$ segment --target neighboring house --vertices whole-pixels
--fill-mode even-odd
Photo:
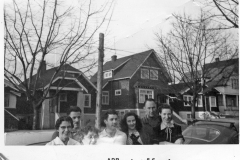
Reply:
[[[159,105],[162,103],[168,103],[168,98],[164,95],[168,94],[168,83],[170,78],[162,64],[158,58],[154,50],[150,50],[118,59],[116,55],[112,56],[112,60],[105,63],[103,67],[103,77],[102,100],[102,110],[104,111],[110,108],[114,109],[118,111],[121,117],[126,113],[131,111],[136,113],[140,116],[144,116],[144,111],[143,109],[144,105],[144,101],[149,98],[155,99]],[[97,84],[97,73],[90,80],[95,84]]]
[[[238,116],[239,114],[239,106],[238,102],[239,96],[239,76],[238,69],[239,63],[238,59],[230,59],[232,60],[218,61],[211,63],[209,63],[204,66],[205,71],[205,75],[204,75],[206,82],[203,92],[198,92],[198,98],[195,110],[195,118],[201,118],[206,111],[215,113],[220,114]],[[174,91],[172,97],[176,97],[178,98],[173,98],[170,102],[175,110],[177,111],[182,118],[191,118],[191,108],[190,103],[187,103],[187,100],[191,102],[193,98],[191,90],[191,83],[181,83],[177,84],[174,84],[169,87]],[[205,107],[204,107],[202,97],[203,94],[204,96]],[[201,87],[201,84],[198,85]],[[198,90],[201,91],[201,89]]]
[[[181,83],[169,85],[170,94],[169,95],[169,102],[175,111],[179,114],[181,118],[186,119],[192,118],[191,117],[191,103],[193,99],[192,85],[190,82],[188,83]],[[205,112],[205,111],[202,105],[202,101],[201,96],[199,96],[197,102],[195,109],[195,117],[198,118]],[[200,85],[199,86],[200,88]]]
[[[71,105],[76,105],[81,108],[82,112],[82,126],[86,123],[95,122],[96,95],[96,88],[86,76],[82,72],[75,68],[67,64],[65,64],[57,75],[52,84],[49,91],[48,96],[50,97],[54,95],[59,91],[59,93],[54,97],[50,99],[46,99],[42,104],[40,116],[40,129],[53,129],[56,121],[60,116],[65,115],[68,109]],[[37,83],[37,90],[40,97],[48,86],[53,74],[58,67],[56,67],[46,70],[46,63],[44,63],[44,66],[41,71],[39,83]],[[22,118],[26,118],[28,122],[32,123],[33,112],[29,113],[29,111],[26,111],[32,107],[26,101],[26,97],[23,96],[21,100],[26,102],[24,103],[20,103],[18,107],[19,109],[19,116]],[[32,79],[36,78],[35,74]],[[29,115],[31,117],[29,120]]]
[[[213,63],[205,64],[204,68],[210,72],[205,76],[209,78],[209,79],[206,85],[209,87],[205,89],[204,92],[207,96],[206,97],[206,102],[208,102],[209,100],[210,109],[213,109],[214,106],[218,107],[219,111],[221,114],[225,114],[237,116],[239,115],[239,64],[239,60],[237,57],[236,59],[232,59],[223,61],[217,61]]]
[[[20,97],[21,94],[20,94],[18,89],[13,86],[8,80],[4,79],[4,130],[5,132],[10,131],[17,130],[18,128],[18,123],[19,119],[16,116],[16,109],[17,97]]]

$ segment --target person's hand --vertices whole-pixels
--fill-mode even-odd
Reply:
[[[173,143],[165,141],[164,142],[160,142],[159,145],[166,145],[173,144]]]
[[[175,143],[176,144],[183,144],[183,140],[184,139],[180,138],[176,140]]]

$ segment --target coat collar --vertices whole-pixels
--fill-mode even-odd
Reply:
[[[173,128],[174,126],[174,121],[173,120],[167,125],[162,122],[161,121],[160,130],[164,130],[166,128]]]

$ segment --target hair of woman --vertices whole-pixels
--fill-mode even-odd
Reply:
[[[125,114],[123,119],[121,120],[120,125],[122,131],[128,135],[127,133],[128,133],[127,117],[132,116],[134,116],[136,121],[136,129],[139,133],[140,132],[142,128],[142,124],[140,119],[137,114],[132,112],[129,112]]]
[[[61,117],[56,121],[55,128],[58,130],[62,122],[65,121],[70,122],[72,129],[74,126],[73,125],[73,121],[71,117],[67,116],[63,116]]]

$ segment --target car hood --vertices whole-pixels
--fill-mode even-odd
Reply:
[[[5,141],[5,145],[29,145],[31,144],[45,142],[50,141],[53,134],[55,130],[20,130],[22,131],[6,132],[4,135]]]

